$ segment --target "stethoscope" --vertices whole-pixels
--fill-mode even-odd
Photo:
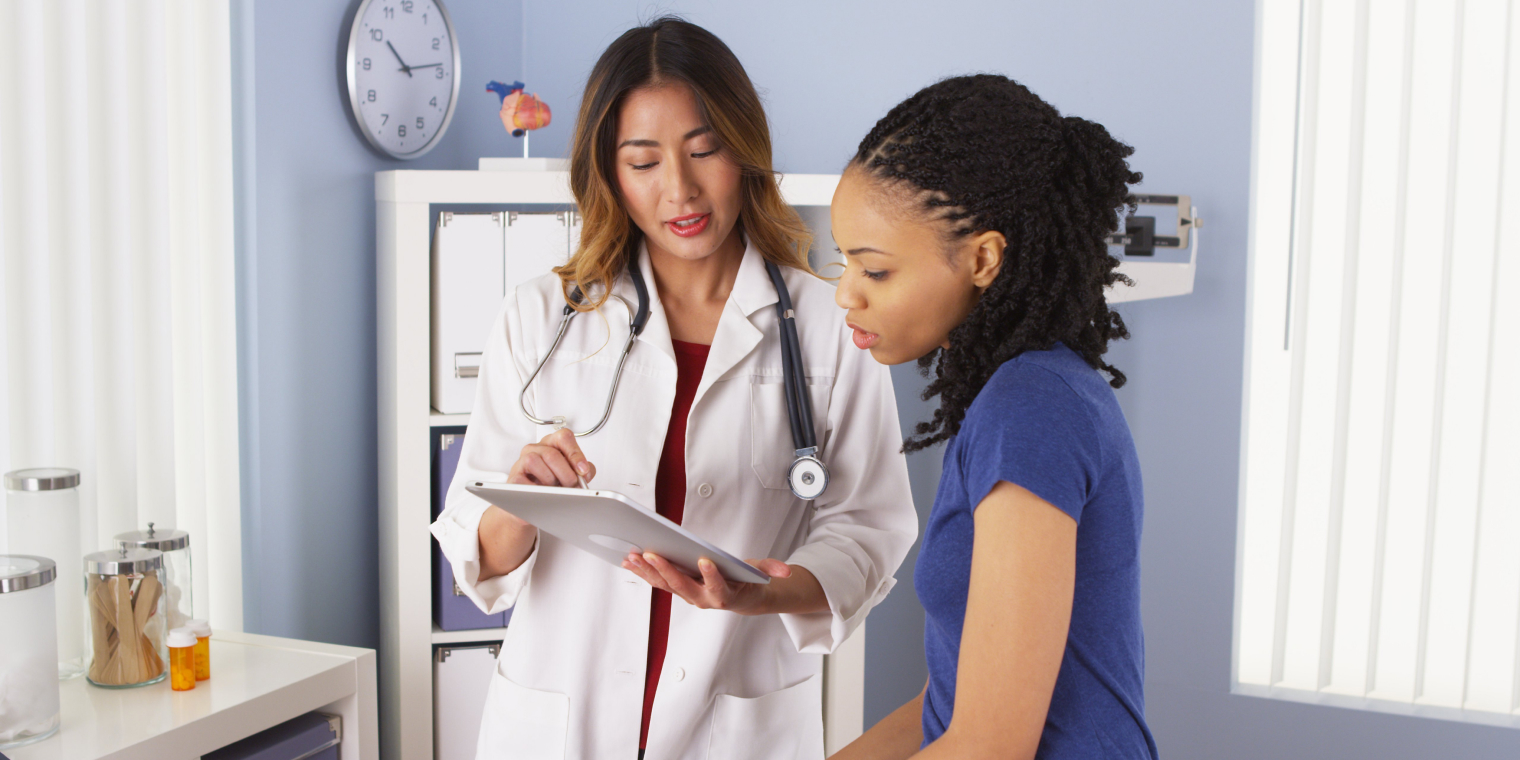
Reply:
[[[783,379],[795,459],[788,471],[788,483],[793,494],[802,500],[814,500],[824,493],[829,481],[828,468],[818,457],[811,402],[802,373],[802,359],[794,312],[788,291],[777,266],[767,260],[765,267],[778,295],[777,310],[782,348]],[[588,430],[571,432],[577,437],[589,436],[599,431],[607,422],[631,348],[647,323],[649,315],[648,290],[636,258],[630,257],[628,272],[637,295],[637,309],[620,296],[610,296],[622,303],[629,313],[629,334],[621,353],[601,418]],[[527,408],[526,398],[529,388],[558,348],[577,312],[571,304],[566,303],[557,333],[546,354],[528,378],[519,397],[520,405],[525,418],[538,425],[565,427],[565,418],[556,417],[547,420],[538,418]],[[570,294],[570,301],[579,304],[583,297],[578,286]]]

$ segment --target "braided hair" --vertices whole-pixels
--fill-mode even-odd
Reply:
[[[1134,152],[1094,122],[1061,114],[1021,84],[1002,76],[984,74],[946,79],[925,88],[892,109],[863,140],[849,165],[911,201],[914,210],[942,224],[948,241],[988,231],[1000,232],[1007,240],[1002,268],[965,320],[950,332],[947,349],[937,349],[917,360],[922,374],[935,373],[922,398],[941,398],[932,420],[919,423],[903,448],[910,453],[955,436],[973,399],[1002,364],[1026,351],[1048,350],[1061,341],[1094,368],[1107,373],[1114,389],[1126,383],[1125,374],[1102,360],[1110,341],[1130,337],[1122,318],[1108,307],[1103,291],[1115,282],[1133,283],[1116,270],[1119,261],[1108,253],[1104,237],[1117,228],[1119,210],[1133,207],[1126,186],[1140,181],[1143,175],[1130,171],[1126,158]]]

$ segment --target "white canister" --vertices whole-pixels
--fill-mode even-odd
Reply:
[[[19,555],[0,555],[0,751],[46,739],[59,729],[60,691],[57,675],[58,645],[55,611],[57,604],[56,564],[49,558]]]
[[[193,582],[191,552],[188,533],[183,530],[156,530],[153,522],[149,523],[146,531],[133,531],[119,534],[114,537],[121,547],[131,549],[152,549],[162,552],[165,589],[169,617],[167,625],[170,630],[185,626],[194,616],[192,593]],[[207,602],[202,600],[203,609]]]
[[[78,486],[81,477],[77,470],[62,468],[36,468],[9,472],[4,477],[6,491],[5,542],[0,542],[0,553],[39,556],[53,560],[56,566],[58,585],[70,595],[83,586]],[[82,609],[76,604],[64,603],[56,605],[59,656],[58,675],[66,679],[82,675],[85,667],[85,623]]]

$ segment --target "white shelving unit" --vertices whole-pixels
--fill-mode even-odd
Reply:
[[[432,654],[434,645],[501,640],[505,629],[448,632],[436,630],[431,620],[430,503],[431,488],[430,428],[467,425],[468,414],[438,414],[430,409],[430,244],[434,205],[573,204],[567,172],[553,170],[553,163],[544,162],[545,169],[518,171],[392,171],[376,173],[377,233],[377,311],[379,426],[379,517],[381,614],[380,671],[381,748],[384,760],[430,760],[433,756]],[[864,666],[864,627],[826,660],[824,711],[826,746],[831,753],[859,735],[863,728]],[[788,175],[780,182],[785,199],[794,206],[821,208],[824,218],[838,179],[836,175]]]

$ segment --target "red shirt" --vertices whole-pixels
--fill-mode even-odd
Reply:
[[[685,442],[688,418],[711,346],[672,340],[679,370],[675,398],[655,481],[656,512],[677,524],[682,524],[686,489]],[[646,680],[639,746],[641,750],[646,748],[650,716],[665,657],[670,625],[671,593],[654,589],[651,609]]]

